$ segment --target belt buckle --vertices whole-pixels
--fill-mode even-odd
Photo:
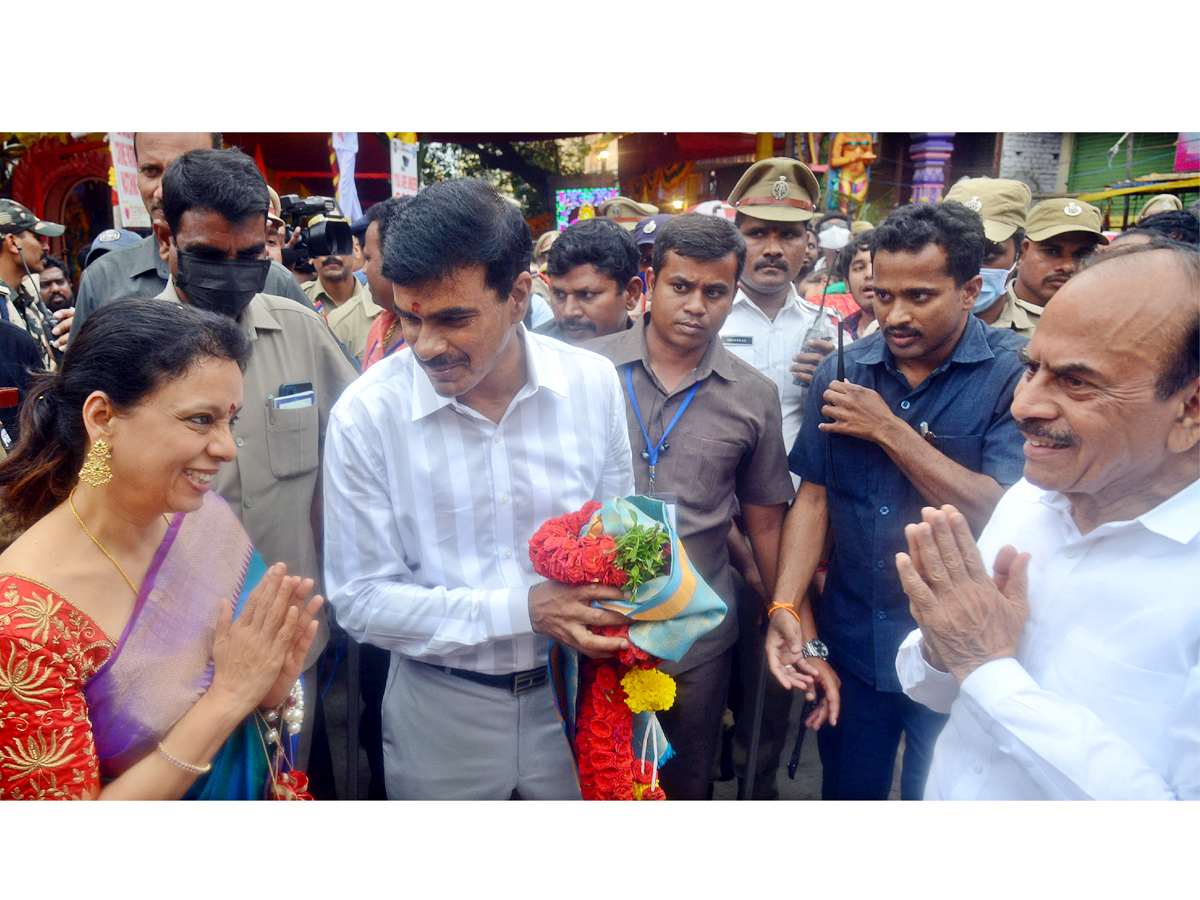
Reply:
[[[535,670],[528,670],[514,674],[512,690],[514,695],[520,695],[543,685],[547,683],[548,677],[547,669],[543,668]]]

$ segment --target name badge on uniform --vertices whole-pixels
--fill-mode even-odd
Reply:
[[[754,340],[753,336],[737,335],[721,335],[722,343],[727,346],[753,346]]]

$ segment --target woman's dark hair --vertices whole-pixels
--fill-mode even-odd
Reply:
[[[838,252],[833,264],[830,276],[834,282],[847,280],[853,258],[861,251],[873,251],[875,228],[857,235],[853,235],[849,243]]]
[[[183,376],[203,358],[233,361],[244,371],[252,350],[248,339],[237,322],[225,316],[157,299],[127,299],[104,304],[90,316],[70,343],[58,372],[42,374],[34,381],[20,409],[21,437],[10,455],[0,465],[0,501],[20,527],[28,527],[64,500],[75,483],[89,443],[81,412],[87,396],[98,390],[106,394],[120,413],[129,412],[163,384]]]
[[[430,185],[399,210],[389,225],[383,249],[383,275],[397,286],[408,287],[441,281],[456,270],[473,265],[484,265],[486,286],[497,293],[502,303],[507,300],[519,275],[528,271],[532,256],[532,235],[518,206],[503,198],[489,182],[478,178],[458,178]]]
[[[946,272],[958,288],[980,273],[986,239],[982,221],[978,214],[957,201],[938,202],[919,202],[900,207],[889,215],[875,231],[875,241],[871,259],[880,251],[891,253],[918,253],[931,243],[941,248],[946,256]]]
[[[655,237],[652,266],[657,277],[661,272],[667,251],[675,251],[678,255],[707,262],[722,259],[732,253],[736,256],[737,268],[735,280],[735,287],[744,267],[746,255],[745,239],[727,218],[693,213],[673,216],[658,231]]]
[[[594,217],[576,222],[565,229],[552,245],[548,258],[548,274],[557,277],[565,276],[571,269],[581,265],[591,264],[602,274],[616,283],[618,291],[623,290],[630,280],[638,275],[640,251],[631,231],[626,230],[615,221],[606,217]]]
[[[270,199],[266,181],[250,157],[238,150],[196,149],[180,155],[167,168],[162,181],[162,210],[172,233],[177,233],[182,214],[189,210],[210,210],[219,214],[230,223],[238,224],[255,215],[261,216],[265,225]]]

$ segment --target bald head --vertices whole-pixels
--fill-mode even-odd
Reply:
[[[1093,316],[1121,322],[1120,330],[1131,329],[1130,335],[1145,333],[1143,337],[1148,353],[1159,373],[1156,391],[1159,400],[1167,399],[1200,374],[1200,259],[1189,249],[1156,236],[1121,244],[1107,252],[1090,257],[1078,277],[1088,276],[1066,296],[1088,304]],[[1118,294],[1094,288],[1102,282],[1129,293]],[[1101,308],[1116,303],[1120,308],[1116,310]]]
[[[1025,478],[1040,487],[1065,493],[1071,499],[1074,519],[1084,533],[1102,522],[1134,519],[1194,481],[1200,468],[1200,390],[1197,385],[1200,314],[1200,263],[1173,246],[1147,244],[1109,252],[1063,286],[1048,305],[1027,348],[1028,369],[1015,390],[1011,411],[1027,441]]]

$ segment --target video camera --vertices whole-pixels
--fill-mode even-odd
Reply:
[[[341,212],[335,200],[329,197],[313,196],[301,198],[294,193],[280,197],[281,210],[280,217],[286,222],[289,237],[296,227],[300,228],[300,237],[295,246],[282,248],[283,264],[289,268],[310,266],[311,258],[335,255],[349,255],[353,253],[353,240],[349,221]]]

